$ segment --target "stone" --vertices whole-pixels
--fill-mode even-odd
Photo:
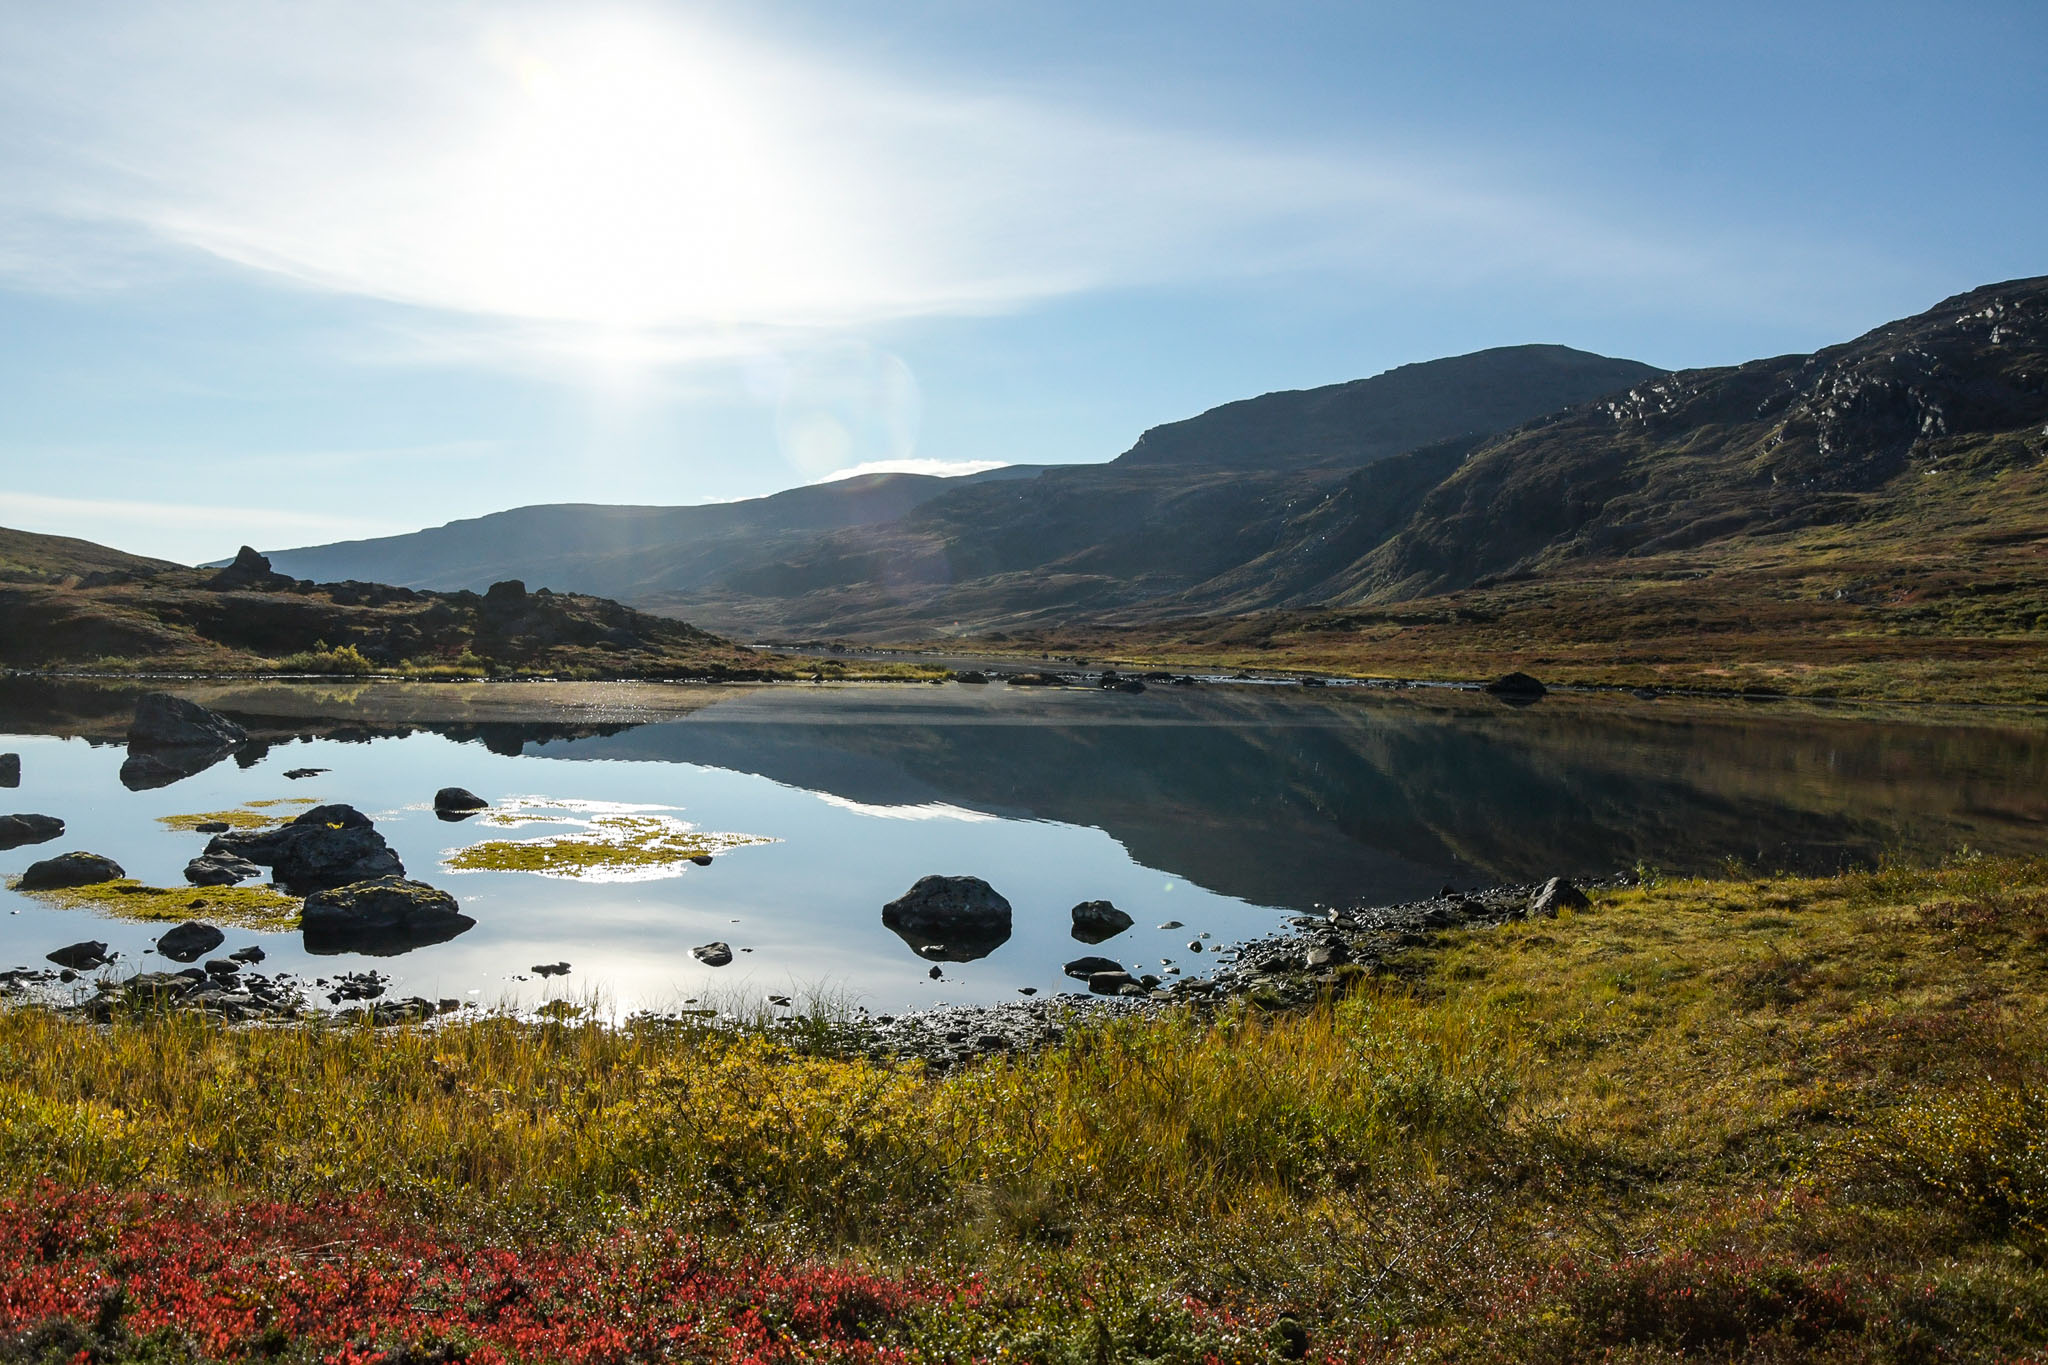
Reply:
[[[1504,675],[1486,684],[1483,690],[1492,695],[1506,699],[1537,699],[1547,695],[1548,688],[1540,681],[1527,673],[1516,671]]]
[[[1126,987],[1135,992],[1142,992],[1144,988],[1124,970],[1119,969],[1112,971],[1100,971],[1090,974],[1087,979],[1088,988],[1091,993],[1102,995],[1119,995],[1125,993]]]
[[[952,679],[956,682],[973,685],[987,685],[991,680],[986,673],[976,670],[962,670],[952,673]]]
[[[32,863],[24,872],[15,886],[22,891],[66,889],[118,880],[126,875],[120,865],[101,855],[79,851]]]
[[[1532,916],[1554,919],[1561,909],[1582,910],[1590,907],[1590,901],[1578,887],[1565,878],[1553,876],[1542,885],[1531,899],[1528,913]]]
[[[66,829],[64,821],[56,817],[39,814],[24,813],[0,817],[0,850],[10,850],[15,848],[49,841],[62,835]]]
[[[319,953],[350,951],[389,955],[448,940],[474,926],[475,920],[461,913],[454,897],[445,891],[396,875],[385,875],[320,890],[308,895],[301,913],[301,926],[307,951]]]
[[[232,827],[227,821],[201,821],[193,825],[194,831],[199,833],[216,834],[228,832]]]
[[[218,929],[202,922],[188,921],[167,932],[156,941],[156,948],[159,954],[177,962],[189,963],[214,950],[225,940],[225,935]]]
[[[1305,963],[1309,969],[1322,969],[1344,964],[1350,961],[1350,952],[1341,942],[1326,942],[1317,944],[1309,948],[1305,956]]]
[[[105,965],[111,960],[107,943],[98,941],[82,941],[54,950],[46,955],[47,960],[61,967],[78,970],[92,970]]]
[[[295,582],[291,577],[274,572],[269,559],[249,546],[243,545],[235,559],[206,582],[205,589],[213,591],[250,590],[277,591],[293,586]]]
[[[230,959],[249,964],[262,962],[267,956],[264,949],[256,945],[250,945],[232,952],[228,955]]]
[[[119,779],[126,789],[139,791],[160,788],[195,775],[217,764],[234,752],[233,747],[222,745],[203,745],[154,748],[131,748],[119,771]]]
[[[184,871],[185,880],[196,886],[230,886],[262,875],[262,868],[255,863],[229,853],[203,854],[189,861]]]
[[[0,787],[12,788],[20,786],[21,774],[21,763],[19,753],[0,753]]]
[[[985,957],[1010,938],[1013,912],[1008,901],[977,877],[931,875],[919,879],[905,894],[882,907],[882,922],[921,956],[962,963]]]
[[[487,808],[489,803],[472,792],[460,787],[444,787],[436,792],[432,803],[436,812],[472,812]]]
[[[1129,929],[1134,922],[1132,917],[1105,900],[1084,901],[1071,909],[1071,936],[1080,941],[1093,944],[1102,942]]]
[[[1085,981],[1095,974],[1103,972],[1120,972],[1124,970],[1122,964],[1112,959],[1100,956],[1083,956],[1067,963],[1062,968],[1063,974],[1073,979]]]
[[[709,967],[722,967],[733,962],[733,953],[729,945],[721,941],[716,941],[692,948],[692,956]]]
[[[238,975],[241,970],[241,964],[230,959],[216,958],[207,960],[202,967],[208,975],[214,977],[226,977]]]
[[[405,876],[404,865],[369,819],[349,805],[337,804],[312,808],[280,828],[254,832],[232,832],[217,836],[206,846],[206,854],[227,854],[272,867],[275,881],[291,893],[303,895],[358,883]]]
[[[544,978],[566,975],[572,970],[568,962],[558,962],[550,964],[540,964],[533,966],[530,970],[535,974]]]
[[[246,741],[247,733],[240,725],[193,702],[165,693],[148,693],[138,701],[127,735],[130,746],[191,747],[231,747]]]
[[[329,769],[323,768],[304,767],[287,770],[283,775],[286,779],[295,780],[307,779],[327,773]]]

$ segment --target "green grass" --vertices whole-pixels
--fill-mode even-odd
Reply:
[[[254,930],[281,931],[297,928],[302,905],[301,900],[266,885],[215,887],[154,887],[129,878],[77,887],[23,892],[50,905],[66,909],[89,911],[131,921],[180,923],[191,919]]]
[[[678,870],[693,859],[707,858],[736,847],[773,842],[764,837],[686,829],[673,820],[660,817],[611,815],[592,818],[581,833],[552,835],[526,840],[486,840],[466,846],[449,855],[446,866],[459,871],[507,870],[575,878]],[[527,818],[512,812],[490,817],[497,823],[511,823]]]
[[[445,1230],[577,1242],[627,1226],[671,1228],[731,1247],[983,1274],[992,1292],[924,1324],[931,1359],[1007,1341],[1021,1359],[1192,1359],[1210,1313],[1263,1326],[1287,1316],[1335,1355],[1431,1360],[2023,1360],[2048,1343],[2048,863],[1980,860],[1835,878],[1661,882],[1599,897],[1587,913],[1454,935],[1304,1012],[1077,1024],[1059,1047],[945,1075],[818,1050],[829,1031],[496,1018],[384,1033],[343,1025],[245,1029],[154,1013],[95,1029],[31,1008],[0,1014],[0,1179],[289,1199],[375,1190]]]

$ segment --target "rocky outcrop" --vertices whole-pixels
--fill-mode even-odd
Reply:
[[[919,879],[907,893],[882,907],[882,922],[924,958],[963,963],[985,957],[1009,939],[1012,929],[1012,909],[1008,901],[977,877],[931,875]]]
[[[123,878],[126,874],[119,864],[104,856],[82,851],[75,851],[30,864],[16,884],[16,889],[23,891],[58,890],[98,884]]]
[[[59,818],[38,814],[16,814],[0,817],[0,850],[10,850],[15,848],[49,841],[62,835],[66,824]]]
[[[452,938],[474,926],[474,919],[461,913],[455,898],[445,891],[393,874],[309,894],[302,911],[301,926],[307,951],[322,954],[350,951],[390,956]]]
[[[281,828],[251,833],[232,832],[214,837],[205,848],[206,855],[227,854],[272,868],[274,880],[288,891],[302,895],[382,878],[403,878],[406,869],[368,818],[349,805],[337,804],[311,808]]]
[[[274,572],[269,559],[247,545],[241,547],[235,559],[206,582],[204,586],[211,591],[279,591],[295,586],[296,579]]]
[[[181,963],[189,963],[218,948],[225,939],[225,935],[216,927],[197,921],[188,921],[177,926],[160,937],[155,946],[160,955]]]
[[[1542,884],[1530,901],[1528,912],[1533,917],[1553,918],[1562,910],[1582,910],[1590,907],[1590,900],[1573,882],[1561,877],[1552,877]]]
[[[1071,936],[1078,941],[1092,944],[1103,942],[1129,929],[1134,922],[1132,917],[1104,899],[1075,904],[1071,912]]]

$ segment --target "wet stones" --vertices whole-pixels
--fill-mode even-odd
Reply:
[[[14,814],[0,817],[0,851],[49,841],[62,835],[65,830],[65,822],[59,818],[40,814]]]
[[[271,867],[277,883],[294,894],[302,895],[380,879],[404,877],[405,866],[367,817],[349,805],[337,804],[312,808],[278,829],[247,833],[231,832],[214,837],[205,848],[206,855],[227,854]]]
[[[966,963],[987,956],[1011,937],[1012,913],[1011,904],[982,879],[976,877],[931,875],[919,879],[905,894],[882,907],[882,923],[924,958]]]
[[[124,870],[110,858],[88,852],[77,851],[33,863],[24,872],[16,885],[20,891],[60,890],[118,880],[125,876]]]
[[[157,953],[171,960],[183,963],[192,962],[219,947],[225,940],[225,935],[218,929],[202,922],[188,921],[165,933],[156,942]]]
[[[1118,961],[1101,956],[1084,956],[1063,964],[1062,973],[1075,980],[1086,981],[1093,975],[1108,972],[1120,972],[1124,970],[1123,965]]]
[[[1071,911],[1071,936],[1078,941],[1091,944],[1103,942],[1129,929],[1134,923],[1132,917],[1105,900],[1093,900],[1075,905]]]
[[[445,891],[395,875],[368,879],[309,894],[300,916],[306,949],[317,954],[353,951],[379,955],[391,955],[452,938],[474,926],[475,920],[461,913],[455,898]]]
[[[106,943],[98,941],[84,941],[56,949],[45,956],[47,960],[62,967],[78,971],[93,970],[106,965],[112,960]]]
[[[488,807],[489,803],[474,793],[464,788],[451,786],[438,789],[433,800],[433,807],[436,815],[444,819],[462,819]]]
[[[722,967],[730,964],[733,959],[733,953],[729,945],[721,941],[716,941],[695,947],[691,950],[693,957],[705,965],[713,967]]]
[[[196,886],[229,886],[262,875],[262,867],[250,861],[226,852],[203,854],[191,860],[183,871],[187,882]]]

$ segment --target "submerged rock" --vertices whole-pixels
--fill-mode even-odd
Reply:
[[[219,947],[226,937],[219,929],[201,922],[188,921],[167,932],[157,940],[156,947],[159,954],[178,962],[191,962]]]
[[[204,853],[189,862],[184,871],[185,880],[196,886],[229,886],[262,875],[262,868],[253,862],[229,853]]]
[[[931,875],[919,879],[905,894],[882,907],[882,922],[922,956],[960,963],[985,957],[1011,937],[1012,909],[1008,901],[977,877]]]
[[[461,913],[455,898],[445,891],[392,874],[319,891],[307,897],[300,919],[307,951],[318,953],[354,951],[388,956],[451,939],[475,925],[474,919]]]
[[[1071,937],[1086,943],[1100,943],[1131,928],[1134,922],[1131,916],[1117,908],[1108,900],[1093,900],[1075,905],[1071,911]]]
[[[119,772],[119,781],[129,790],[139,791],[160,788],[195,775],[215,765],[234,752],[231,746],[215,745],[211,746],[181,746],[146,749],[132,747]]]
[[[296,894],[306,894],[383,878],[403,878],[405,867],[369,819],[350,805],[337,804],[312,808],[280,828],[248,833],[232,832],[214,837],[205,850],[207,855],[225,854],[272,867],[276,882]]]
[[[48,841],[62,835],[65,830],[65,821],[48,815],[24,813],[0,817],[0,851]]]
[[[54,950],[46,955],[47,960],[63,967],[82,971],[96,969],[111,961],[108,945],[100,941],[83,941]]]
[[[126,875],[120,865],[106,857],[88,852],[77,851],[33,863],[23,873],[17,884],[20,891],[59,890],[117,880]]]

